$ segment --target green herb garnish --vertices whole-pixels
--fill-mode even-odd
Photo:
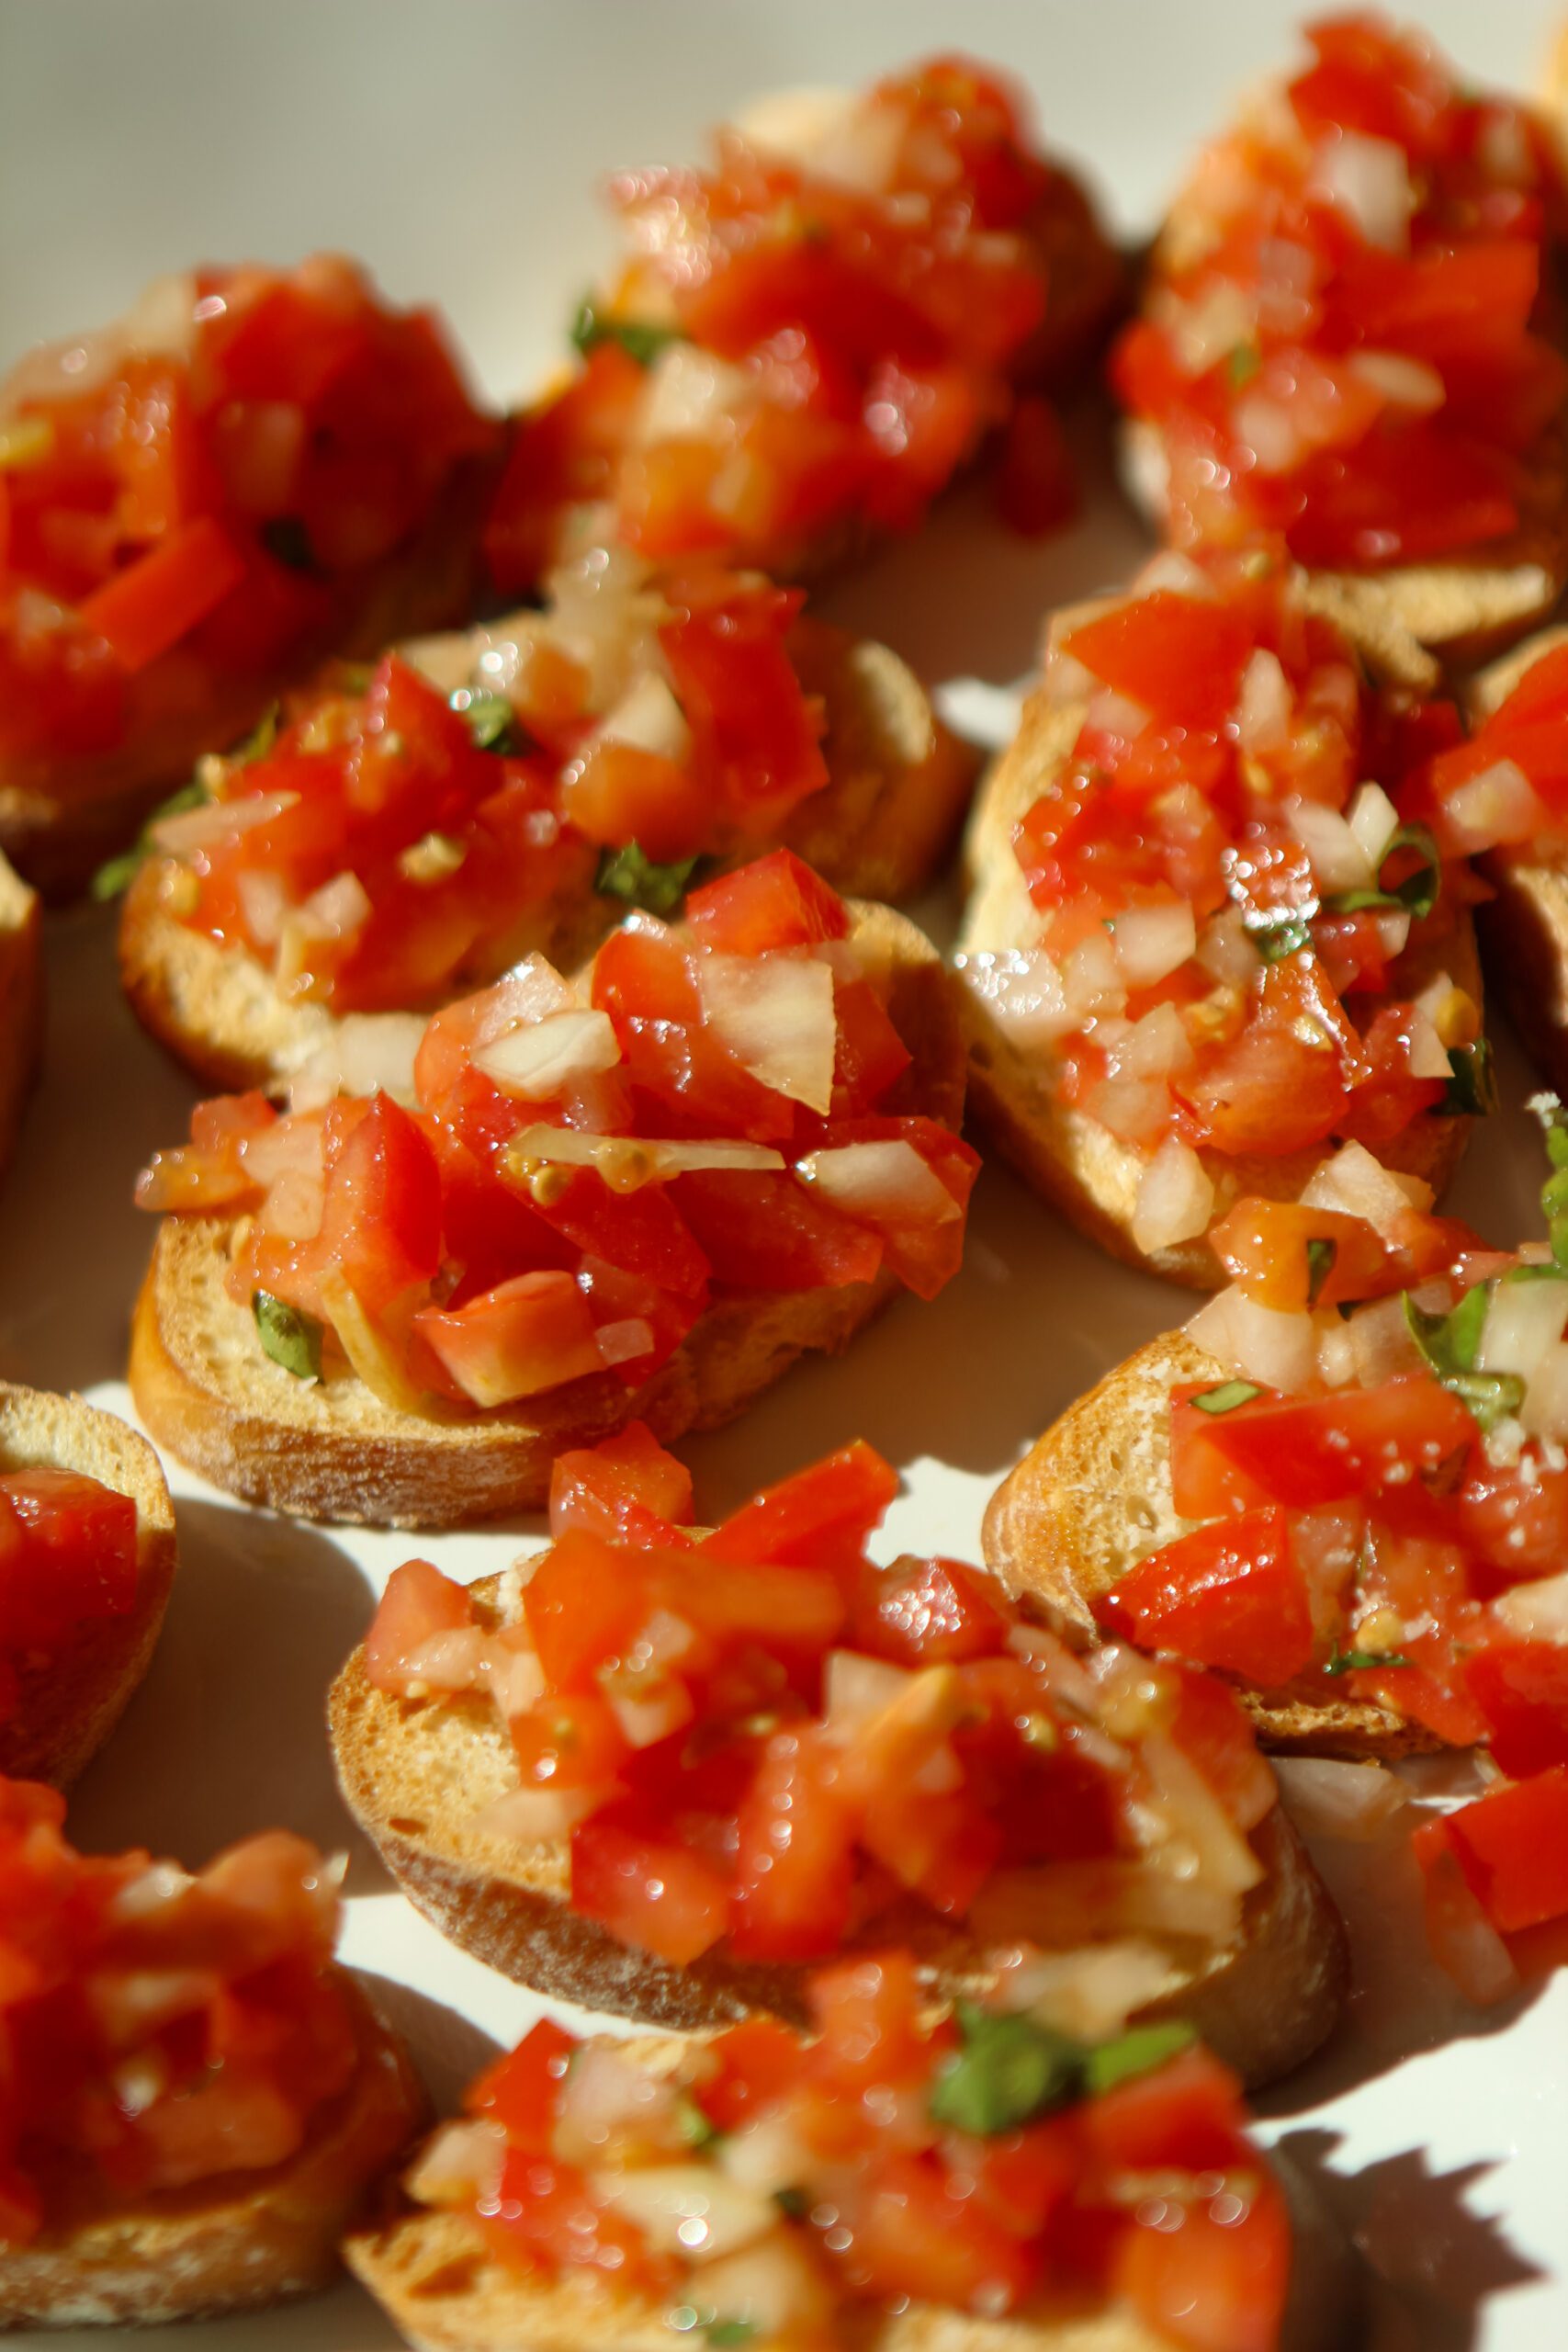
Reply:
[[[934,2085],[929,2103],[932,2118],[975,2136],[993,2136],[1019,2127],[1047,2109],[1067,2103],[1080,2089],[1084,2052],[1080,2044],[1021,2015],[995,2016],[963,2002],[956,2012],[964,2044],[959,2055]]]
[[[1382,1653],[1359,1649],[1340,1651],[1336,1642],[1333,1653],[1322,1669],[1326,1675],[1337,1676],[1350,1672],[1388,1668],[1410,1668],[1413,1660],[1400,1652]]]
[[[1468,1046],[1450,1049],[1450,1076],[1442,1100],[1434,1108],[1439,1115],[1486,1115],[1497,1110],[1498,1100],[1492,1047],[1489,1040],[1483,1035]]]
[[[717,2130],[696,2102],[686,2095],[677,2097],[675,2107],[675,2120],[677,2129],[684,2143],[694,2149],[702,2149],[710,2145],[720,2136]]]
[[[293,1376],[302,1379],[319,1379],[321,1372],[322,1326],[318,1320],[260,1288],[253,1294],[252,1307],[258,1336],[265,1353]]]
[[[1197,2040],[1196,2028],[1183,2020],[1170,2021],[1132,2028],[1117,2039],[1094,2046],[1086,2053],[1083,2069],[1084,2089],[1092,2098],[1113,2088],[1119,2084],[1154,2071]]]
[[[1258,1385],[1240,1379],[1233,1379],[1193,1396],[1191,1403],[1205,1413],[1214,1415],[1226,1413],[1250,1401],[1263,1392]]]
[[[194,778],[173,794],[152,812],[133,846],[97,868],[90,887],[93,899],[102,904],[121,895],[141,867],[157,851],[152,837],[153,829],[165,819],[206,804],[210,797],[204,786]]]
[[[1490,1298],[1487,1283],[1473,1284],[1447,1317],[1422,1310],[1409,1293],[1402,1295],[1404,1320],[1426,1363],[1440,1384],[1462,1402],[1483,1432],[1493,1430],[1504,1419],[1517,1412],[1525,1394],[1525,1383],[1517,1374],[1479,1372],[1474,1364]]]
[[[595,880],[596,891],[621,899],[658,915],[668,915],[681,903],[697,862],[696,857],[662,864],[650,860],[636,842],[603,852]]]
[[[1545,1280],[1560,1281],[1568,1280],[1568,1269],[1552,1261],[1542,1263],[1522,1263],[1512,1268],[1500,1278],[1508,1284],[1530,1283]]]
[[[1543,1092],[1529,1098],[1526,1107],[1534,1113],[1541,1125],[1551,1172],[1540,1194],[1553,1261],[1568,1270],[1568,1113],[1556,1096]]]
[[[1315,1306],[1325,1283],[1332,1272],[1337,1260],[1337,1245],[1333,1239],[1318,1238],[1309,1239],[1306,1245],[1308,1273],[1308,1306]]]
[[[1228,380],[1232,388],[1240,388],[1248,382],[1259,372],[1262,364],[1260,352],[1254,345],[1238,345],[1229,352],[1225,363]]]
[[[680,328],[620,318],[603,312],[591,294],[581,300],[570,331],[570,338],[577,350],[585,357],[603,343],[615,342],[640,367],[646,369],[671,344],[688,340]]]
[[[1375,887],[1341,892],[1322,900],[1325,910],[1345,915],[1369,909],[1404,909],[1418,921],[1429,916],[1438,901],[1441,887],[1441,858],[1432,832],[1422,824],[1401,825],[1390,840],[1379,862],[1379,876],[1389,859],[1402,847],[1419,851],[1421,863],[1401,882],[1388,889],[1379,881]]]
[[[450,707],[464,718],[476,748],[505,755],[515,750],[514,726],[516,715],[513,704],[502,695],[487,690],[460,689],[450,697]]]
[[[773,2200],[788,2218],[798,2221],[806,2219],[810,2210],[810,2200],[807,2193],[798,2187],[786,2186],[773,2191]]]
[[[1310,947],[1312,941],[1309,922],[1295,909],[1244,910],[1244,926],[1261,960],[1268,965]]]
[[[708,2343],[715,2346],[737,2346],[751,2343],[757,2333],[756,2323],[744,2319],[734,2318],[710,2321],[705,2324],[705,2331]]]

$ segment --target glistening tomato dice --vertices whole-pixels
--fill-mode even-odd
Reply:
[[[1286,1683],[1311,1664],[1314,1636],[1310,1602],[1303,1578],[1292,1555],[1286,1513],[1276,1506],[1196,1529],[1145,1558],[1101,1597],[1095,1609],[1100,1623],[1142,1647],[1171,1650],[1200,1664],[1234,1673],[1267,1690]]]

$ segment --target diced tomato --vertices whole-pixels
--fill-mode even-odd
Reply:
[[[690,1525],[693,1514],[692,1474],[656,1441],[645,1423],[635,1420],[592,1449],[575,1449],[557,1456],[552,1465],[549,1504],[551,1533],[558,1538],[573,1528],[612,1543],[670,1544],[675,1528]]]
[[[858,1957],[813,1974],[809,1986],[810,2007],[818,2039],[811,2048],[810,2064],[814,2079],[859,2097],[874,2085],[892,2086],[919,2079],[931,2070],[934,2044],[921,2025],[921,1994],[914,1958],[906,1951]]]
[[[1466,1878],[1494,1926],[1505,1935],[1568,1914],[1568,1765],[1559,1764],[1529,1779],[1495,1788],[1446,1817],[1442,1826],[1457,1852]]]
[[[365,1641],[366,1675],[375,1689],[400,1692],[405,1686],[411,1664],[422,1648],[441,1634],[468,1627],[475,1622],[473,1605],[467,1589],[441,1573],[428,1562],[414,1559],[392,1571]]]
[[[1212,1392],[1185,1384],[1170,1392],[1170,1459],[1173,1507],[1180,1517],[1204,1521],[1267,1506],[1272,1498],[1268,1485],[1238,1468],[1223,1448],[1211,1442],[1216,1424],[1230,1416],[1213,1413],[1194,1400]]]
[[[413,1318],[413,1330],[462,1396],[482,1408],[498,1407],[604,1371],[589,1301],[575,1279],[566,1272],[540,1271],[520,1274],[456,1308],[422,1307]]]
[[[138,1583],[138,1514],[135,1500],[83,1473],[42,1465],[0,1475],[0,1655],[51,1645],[79,1623],[128,1613],[134,1605]]]
[[[561,2090],[578,2042],[550,2019],[539,2018],[513,2051],[497,2060],[470,2085],[462,2100],[466,2111],[501,2125],[513,2147],[541,2155],[548,2154]]]
[[[83,603],[79,613],[83,627],[107,641],[126,670],[141,671],[185,637],[236,587],[244,576],[244,562],[220,525],[209,516],[200,516],[177,529]]]
[[[573,1910],[604,1925],[619,1942],[647,1951],[675,1966],[687,1966],[723,1937],[731,1916],[729,1883],[703,1859],[684,1845],[654,1839],[596,1818],[581,1824],[572,1834],[570,1898]]]
[[[441,1262],[441,1202],[439,1171],[432,1144],[416,1121],[384,1094],[377,1094],[355,1120],[340,1148],[333,1148],[332,1130],[336,1110],[328,1114],[329,1156],[325,1205],[319,1240],[312,1253],[321,1265],[338,1268],[362,1304],[372,1314],[435,1273]]]
[[[1477,1451],[1456,1498],[1460,1536],[1464,1545],[1508,1579],[1551,1574],[1568,1558],[1568,1468],[1557,1469],[1545,1460],[1529,1459],[1512,1466],[1495,1467]]]
[[[1279,1794],[1273,1773],[1258,1748],[1250,1724],[1234,1690],[1211,1674],[1182,1667],[1175,1669],[1179,1696],[1170,1735],[1204,1776],[1239,1827],[1250,1828],[1269,1812]]]
[[[1394,1497],[1425,1476],[1434,1476],[1475,1442],[1475,1423],[1461,1401],[1425,1373],[1399,1377],[1370,1390],[1346,1389],[1314,1398],[1264,1396],[1210,1419],[1207,1445],[1275,1500],[1291,1509],[1305,1509],[1357,1495]]]
[[[621,2290],[656,2291],[670,2275],[670,2266],[654,2260],[639,2230],[593,2198],[587,2178],[575,2167],[524,2149],[508,2149],[494,2205],[479,2207],[478,2219],[489,2246],[502,2263],[527,2274],[595,2270]]]
[[[509,1722],[523,1787],[561,1791],[606,1791],[614,1784],[630,1752],[611,1708],[592,1692],[551,1694]]]
[[[563,816],[586,840],[610,847],[635,842],[655,862],[681,861],[700,852],[711,830],[711,805],[699,780],[675,760],[631,744],[602,737],[573,764],[561,783],[561,804]]]
[[[739,1810],[731,1948],[739,1960],[805,1962],[830,1956],[841,1943],[850,1919],[854,1877],[855,1819],[845,1799],[835,1749],[811,1731],[784,1731],[771,1739]]]
[[[719,2132],[734,2132],[784,2098],[800,2078],[802,2055],[797,2037],[778,2020],[760,2014],[728,2029],[706,2046],[718,2072],[700,2086],[699,2100],[705,2115]]]
[[[1153,2332],[1194,2352],[1272,2352],[1279,2341],[1291,2275],[1291,2231],[1283,2199],[1268,2176],[1248,2166],[1243,2186],[1228,2178],[1216,2195],[1162,2204],[1158,2219],[1138,2216],[1123,2240],[1114,2274],[1117,2290]]]
[[[684,914],[694,936],[716,951],[750,956],[785,946],[806,945],[847,937],[851,923],[841,898],[791,850],[778,849],[733,873],[720,876],[688,895]]]
[[[898,1492],[898,1473],[865,1442],[857,1440],[818,1464],[757,1494],[703,1541],[701,1550],[716,1558],[738,1562],[773,1562],[807,1567],[857,1555],[868,1533],[878,1524]]]
[[[681,707],[696,735],[698,762],[740,817],[773,814],[774,820],[829,780],[815,721],[785,649],[784,634],[801,599],[786,592],[729,595],[719,605],[708,594],[684,594],[677,585],[671,594],[683,613],[660,628],[660,640]]]
[[[1222,1263],[1251,1297],[1284,1313],[1371,1297],[1399,1283],[1387,1282],[1388,1254],[1379,1235],[1360,1217],[1275,1201],[1247,1199],[1210,1230],[1209,1239]],[[1308,1253],[1312,1244],[1317,1244],[1319,1262],[1315,1272]]]
[[[583,1528],[563,1532],[539,1562],[524,1590],[524,1610],[534,1647],[550,1686],[559,1692],[593,1689],[596,1668],[606,1660],[619,1657],[644,1621],[649,1606],[647,1587],[606,1540]]]
[[[1065,650],[1106,684],[1159,718],[1193,729],[1216,730],[1233,712],[1251,643],[1245,619],[1223,605],[1160,590],[1079,626],[1066,638]]]
[[[1175,1091],[1190,1114],[1200,1138],[1229,1156],[1280,1157],[1323,1141],[1334,1131],[1348,1107],[1353,1043],[1342,1012],[1318,976],[1315,959],[1304,954],[1283,958],[1267,967],[1255,1012],[1233,1040],[1200,1056],[1195,1071],[1177,1080]]]
[[[792,1174],[696,1172],[680,1176],[672,1188],[682,1214],[705,1253],[716,1280],[736,1290],[782,1291],[844,1286],[874,1281],[886,1253],[881,1237],[810,1196]]]
[[[904,1558],[885,1570],[870,1570],[859,1580],[849,1630],[854,1647],[906,1666],[960,1662],[993,1655],[1005,1639],[1007,1619],[987,1579],[955,1560]]]
[[[858,2294],[879,2297],[907,2296],[996,2316],[1012,2310],[1028,2296],[1039,2275],[1041,2254],[977,2208],[975,2197],[962,2195],[928,2157],[893,2153],[874,2165],[870,2182],[857,2201],[852,2238],[841,2251],[830,2237],[827,2246]]]
[[[1568,1765],[1568,1647],[1548,1641],[1513,1641],[1487,1646],[1468,1658],[1463,1667],[1464,1687],[1484,1718],[1488,1741],[1499,1768],[1517,1781],[1555,1766]]]
[[[1285,1512],[1272,1507],[1196,1529],[1146,1557],[1102,1596],[1095,1611],[1100,1622],[1141,1647],[1173,1650],[1199,1664],[1233,1673],[1266,1690],[1288,1682],[1310,1666],[1314,1644],[1312,1614],[1304,1579],[1292,1556]]]

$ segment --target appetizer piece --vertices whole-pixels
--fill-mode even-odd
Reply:
[[[177,1558],[174,1512],[160,1464],[151,1446],[121,1421],[82,1402],[0,1381],[0,1774],[70,1785],[109,1735],[148,1668],[164,1614]]]
[[[1094,2032],[1176,2015],[1191,2022],[1251,2081],[1268,2081],[1303,2061],[1330,2030],[1344,1994],[1346,1950],[1337,1915],[1278,1804],[1275,1783],[1232,1696],[1208,1676],[1112,1645],[1085,1663],[976,1571],[945,1559],[873,1564],[866,1541],[897,1490],[897,1473],[861,1442],[756,1496],[711,1533],[692,1530],[690,1477],[641,1428],[558,1462],[551,1495],[552,1549],[467,1589],[420,1560],[400,1567],[329,1700],[333,1740],[344,1799],[412,1900],[464,1948],[541,1993],[682,2030],[767,2010],[798,2023],[807,2012],[806,1964],[897,1944],[911,1951],[931,1996],[1041,1987]]]
[[[1241,1203],[1214,1237],[1235,1282],[1186,1326],[1143,1349],[1069,1409],[1036,1444],[994,1498],[986,1520],[986,1561],[1010,1589],[1035,1594],[1076,1624],[1206,1664],[1235,1682],[1265,1744],[1306,1753],[1372,1758],[1485,1740],[1501,1770],[1514,1775],[1568,1759],[1568,1178],[1555,1173],[1546,1193],[1553,1240],[1512,1254],[1488,1250],[1462,1226],[1427,1215],[1427,1194],[1351,1145],[1315,1175],[1298,1204]],[[1548,1131],[1554,1170],[1568,1166],[1568,1124],[1553,1104]]]
[[[894,1952],[823,1972],[809,1985],[812,2039],[757,2021],[704,2042],[580,2041],[546,2020],[470,2086],[460,2120],[439,2129],[406,2176],[412,2210],[348,2241],[346,2259],[409,2339],[426,2352],[641,2352],[690,2331],[716,2345],[901,2352],[937,2345],[985,2352],[1267,2352],[1346,2343],[1346,2250],[1320,2221],[1293,2246],[1284,2188],[1248,2138],[1237,2080],[1179,2027],[1062,2032],[1024,2015],[968,2005],[933,2018],[907,1956]]]
[[[1082,377],[1122,298],[1124,272],[1077,180],[1035,153],[1021,96],[991,73],[957,59],[936,59],[860,95],[829,91],[781,93],[719,134],[712,166],[625,173],[611,185],[633,254],[611,288],[584,301],[574,332],[583,368],[522,423],[486,537],[491,569],[503,594],[525,593],[587,526],[659,560],[715,552],[784,577],[818,571],[879,533],[910,528],[994,430],[1006,428],[1002,481],[1020,523],[1043,528],[1071,511],[1073,490],[1058,424],[1038,389]]]
[[[12,1158],[28,1097],[35,1081],[41,1054],[44,1020],[44,970],[41,912],[38,899],[0,854],[0,1176]]]
[[[404,2054],[348,1975],[333,1963],[342,1868],[285,1832],[264,1833],[231,1849],[196,1876],[141,1851],[106,1859],[77,1854],[63,1836],[64,1800],[39,1785],[0,1780],[0,1949],[7,1963],[0,1988],[0,2328],[160,2323],[255,2308],[324,2287],[338,2268],[338,2239],[362,2215],[370,2189],[397,2165],[422,2120],[423,2101]]]
[[[1350,16],[1312,27],[1313,63],[1287,85],[1266,89],[1202,159],[1157,241],[1140,320],[1127,330],[1113,358],[1112,379],[1130,417],[1127,469],[1135,490],[1178,546],[1240,546],[1260,531],[1282,533],[1326,602],[1397,673],[1427,684],[1437,673],[1431,654],[1472,655],[1522,633],[1555,603],[1568,571],[1568,470],[1561,413],[1568,384],[1554,268],[1568,214],[1554,136],[1528,106],[1466,86],[1420,32],[1400,33],[1376,16]]]
[[[354,1075],[329,1055],[281,1119],[257,1093],[198,1106],[189,1146],[155,1155],[138,1189],[142,1206],[167,1212],[133,1323],[130,1382],[146,1425],[182,1459],[244,1498],[316,1516],[418,1526],[450,1525],[544,1503],[553,1455],[644,1416],[666,1438],[729,1419],[807,1348],[840,1349],[900,1285],[930,1298],[958,1267],[976,1155],[958,1139],[964,1058],[947,975],[922,933],[886,908],[849,909],[788,851],[779,851],[692,894],[682,931],[639,912],[610,937],[574,988],[536,955],[491,989],[356,1043]]]
[[[969,849],[976,884],[960,940],[974,1102],[989,1131],[1035,1187],[1113,1255],[1201,1288],[1224,1279],[1207,1234],[1237,1199],[1255,1193],[1292,1200],[1330,1142],[1352,1138],[1440,1189],[1461,1157],[1472,1112],[1486,1105],[1470,876],[1404,814],[1404,780],[1416,762],[1460,734],[1453,708],[1367,688],[1345,638],[1304,605],[1293,566],[1257,549],[1247,556],[1156,557],[1125,596],[1054,622],[1044,681],[977,803]]]
[[[367,683],[339,668],[288,701],[285,725],[231,761],[204,760],[196,788],[107,882],[134,870],[119,938],[122,980],[142,1023],[211,1086],[276,1088],[339,1035],[338,1015],[432,1007],[490,982],[534,949],[570,968],[589,954],[629,900],[670,913],[701,863],[734,865],[787,838],[838,888],[873,898],[897,898],[928,879],[959,824],[974,777],[974,757],[939,725],[915,677],[888,650],[797,617],[800,596],[707,565],[657,580],[639,557],[603,548],[551,578],[549,607],[385,656]]]
[[[306,673],[330,651],[370,651],[401,631],[457,622],[472,605],[479,522],[502,455],[502,425],[476,410],[431,313],[391,311],[353,264],[318,255],[286,274],[256,266],[203,270],[151,285],[129,317],[97,334],[29,354],[0,387],[0,851],[54,896],[77,891],[201,753],[254,726],[284,681]]]

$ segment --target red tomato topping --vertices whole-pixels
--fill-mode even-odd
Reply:
[[[1105,1595],[1095,1611],[1100,1623],[1142,1648],[1168,1649],[1267,1690],[1289,1682],[1311,1666],[1314,1632],[1306,1584],[1292,1554],[1286,1513],[1272,1507],[1198,1528],[1141,1561]]]
[[[89,341],[90,365],[73,375],[63,345],[24,360],[9,380],[6,401],[15,451],[0,483],[0,754],[11,763],[108,752],[151,730],[240,730],[259,714],[277,676],[298,673],[358,631],[376,576],[423,535],[466,471],[499,455],[500,427],[473,405],[431,313],[393,311],[350,263],[316,256],[288,275],[251,266],[159,281],[129,318]]]
[[[78,1856],[62,1837],[63,1799],[33,1784],[0,1781],[0,2248],[22,2245],[53,2221],[65,2227],[60,2184],[88,2181],[108,2200],[193,2188],[220,2176],[271,2167],[295,2154],[318,2108],[340,2092],[356,2064],[353,2019],[330,1967],[338,1912],[333,1872],[313,1848],[279,1831],[253,1838],[220,1856],[194,1879],[138,1851],[112,1858]],[[140,2096],[129,2101],[123,2086],[134,2078]]]
[[[1568,1914],[1568,1765],[1559,1764],[1534,1777],[1497,1788],[1416,1833],[1417,1858],[1427,1862],[1438,1844],[1446,1844],[1458,1857],[1466,1880],[1494,1927],[1506,1935]]]
[[[1157,253],[1142,319],[1125,332],[1112,360],[1118,393],[1169,459],[1168,524],[1176,543],[1238,545],[1259,531],[1280,531],[1303,563],[1370,570],[1466,554],[1515,531],[1533,512],[1539,452],[1561,405],[1568,371],[1552,338],[1547,260],[1564,221],[1563,188],[1548,125],[1522,105],[1465,88],[1424,38],[1356,15],[1309,28],[1315,62],[1209,152],[1176,209],[1179,229]]]
[[[54,1661],[82,1629],[130,1611],[135,1603],[138,1574],[137,1511],[134,1500],[80,1473],[43,1467],[0,1473],[0,1723],[6,1719],[17,1697],[16,1665],[39,1652],[50,1659],[50,1671],[69,1671]]]

